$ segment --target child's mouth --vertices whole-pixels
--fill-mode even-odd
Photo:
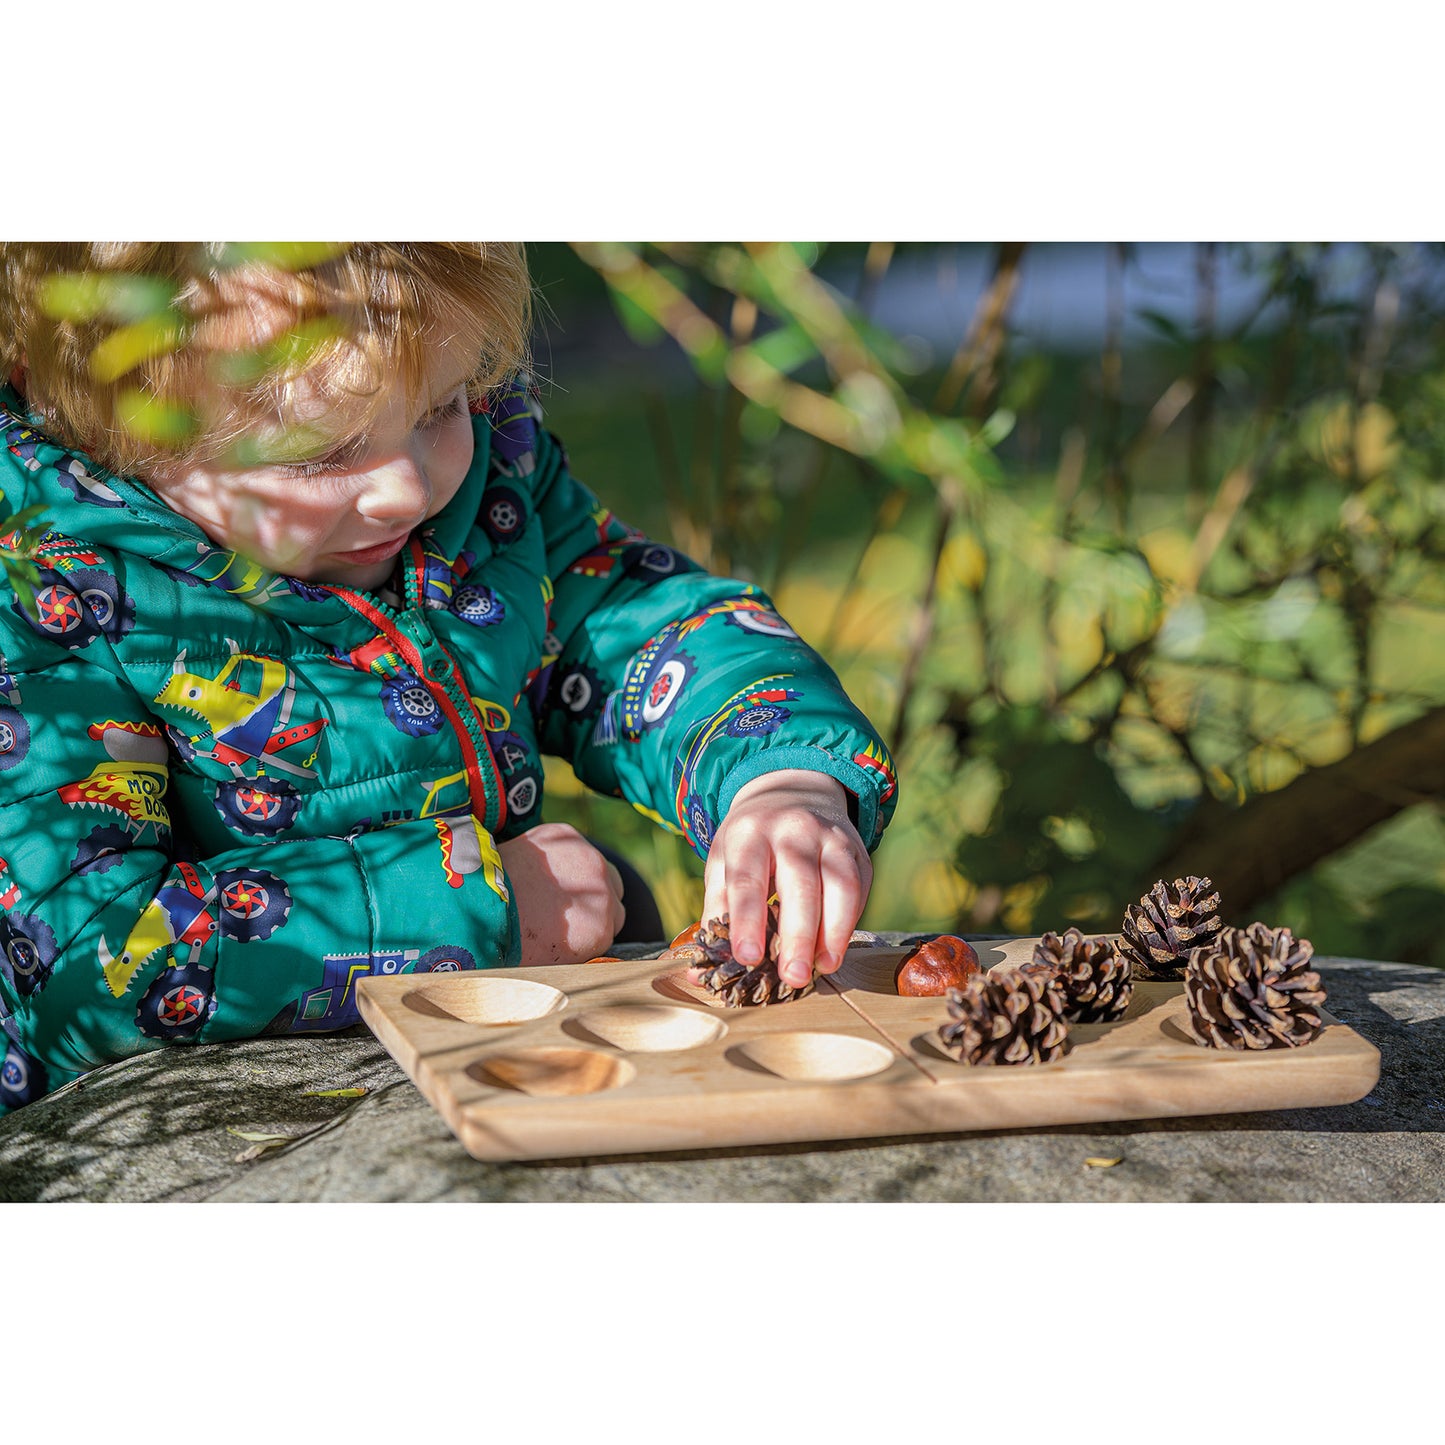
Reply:
[[[404,533],[389,541],[365,548],[338,552],[333,554],[338,560],[355,565],[365,565],[386,560],[395,555],[403,548],[410,534]]]

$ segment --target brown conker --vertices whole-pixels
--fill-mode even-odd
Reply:
[[[950,989],[962,989],[969,979],[980,973],[980,962],[971,944],[956,936],[944,935],[917,945],[902,960],[895,973],[895,986],[899,996],[918,997],[944,996]]]
[[[700,922],[696,922],[689,925],[672,939],[670,947],[675,949],[685,944],[694,943],[702,926]]]

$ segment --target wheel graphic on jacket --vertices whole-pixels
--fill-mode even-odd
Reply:
[[[35,631],[72,649],[82,649],[100,636],[117,643],[134,625],[135,610],[133,600],[122,591],[116,579],[97,567],[85,567],[68,573],[61,573],[49,568],[40,568],[41,586],[35,590],[34,616],[20,606],[18,597],[12,605]]]
[[[80,598],[66,585],[58,583],[41,589],[35,594],[36,622],[41,630],[53,636],[64,637],[82,627],[85,620],[85,608]]]
[[[274,874],[260,869],[224,869],[214,875],[221,936],[243,942],[265,940],[287,920],[292,904],[292,899],[286,884]]]
[[[30,733],[28,724],[19,710],[6,706],[0,706],[0,772],[13,767],[23,759],[28,751]]]
[[[457,589],[452,599],[451,610],[462,620],[480,627],[490,626],[504,621],[506,614],[505,604],[491,588],[481,584],[465,584]]]
[[[51,976],[58,949],[54,933],[42,919],[30,914],[11,913],[0,918],[0,974],[19,996],[27,997],[43,989]]]
[[[792,713],[788,708],[765,704],[749,708],[728,721],[723,730],[730,736],[737,737],[760,736],[775,732]]]
[[[380,693],[384,711],[389,721],[400,731],[412,737],[429,736],[439,731],[443,724],[443,718],[439,703],[415,675],[406,673],[384,683]]]
[[[216,1002],[213,992],[213,971],[195,964],[187,964],[167,968],[152,983],[139,1002],[136,1015],[136,1027],[147,1037],[168,1040],[187,1038],[195,1034],[215,1011]]]
[[[105,871],[119,862],[132,845],[132,835],[126,828],[112,824],[102,824],[92,829],[88,835],[79,842],[76,853],[70,864],[70,872],[80,874]]]
[[[17,1108],[48,1093],[48,1080],[46,1070],[38,1061],[32,1058],[13,1040],[7,1040],[8,1046],[0,1066],[0,1104],[8,1108]]]
[[[237,831],[256,836],[270,836],[283,831],[293,823],[300,809],[300,796],[290,785],[277,779],[258,778],[233,780],[218,785],[214,803],[223,820]]]
[[[477,966],[473,955],[467,950],[458,946],[441,946],[429,950],[418,958],[413,971],[417,973],[438,972],[450,972],[474,970]]]
[[[505,546],[514,541],[521,532],[526,515],[524,503],[519,493],[507,486],[490,486],[485,493],[479,518],[485,531],[497,546]]]

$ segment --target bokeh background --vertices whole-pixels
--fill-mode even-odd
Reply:
[[[1022,244],[607,244],[529,246],[542,304],[536,354],[549,426],[566,441],[573,467],[624,518],[711,566],[759,582],[788,620],[826,656],[894,749],[902,794],[863,924],[874,929],[985,931],[1110,930],[1154,879],[1207,872],[1221,890],[1226,921],[1287,924],[1327,953],[1445,964],[1440,925],[1445,889],[1445,428],[1445,249],[1438,245]],[[702,862],[625,804],[581,791],[564,765],[549,767],[549,813],[621,847],[652,883],[670,930],[697,919]]]

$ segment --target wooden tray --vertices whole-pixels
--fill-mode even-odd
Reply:
[[[854,949],[839,969],[802,1000],[760,1008],[725,1009],[666,960],[365,978],[356,984],[362,1018],[475,1158],[498,1161],[1009,1128],[1343,1104],[1365,1096],[1379,1078],[1378,1050],[1329,1015],[1324,1033],[1302,1048],[1237,1052],[1198,1047],[1182,1032],[1183,984],[1137,983],[1127,1014],[1116,1023],[1071,1026],[1066,1056],[1047,1065],[971,1067],[951,1059],[938,1045],[937,1029],[948,1020],[945,999],[898,997],[892,973],[907,949]],[[975,944],[984,969],[1029,958],[1035,939]]]

